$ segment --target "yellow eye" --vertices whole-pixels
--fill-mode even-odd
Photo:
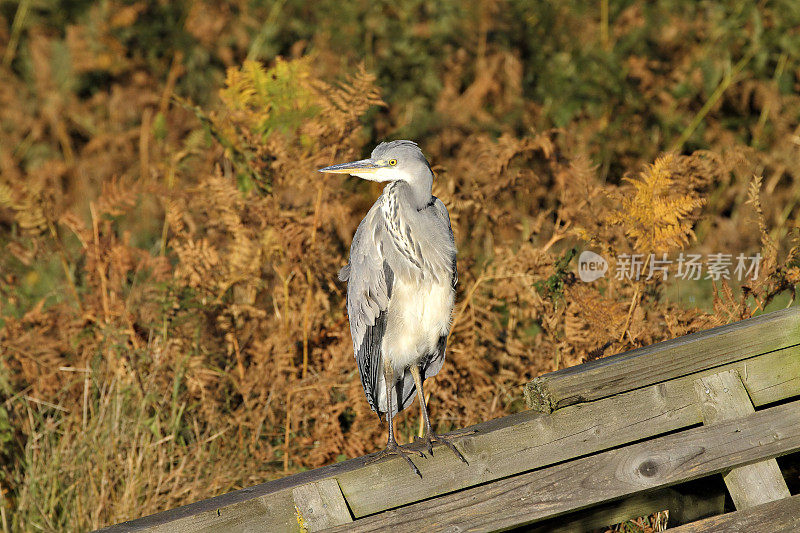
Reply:
[[[397,164],[397,160],[395,159],[390,159],[388,162],[389,165],[391,166],[395,166]]]

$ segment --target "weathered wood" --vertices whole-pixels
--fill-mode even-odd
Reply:
[[[527,533],[581,533],[644,516],[660,511],[669,510],[669,522],[670,526],[694,521],[722,513],[724,508],[725,494],[725,486],[707,487],[708,483],[691,482],[688,490],[683,486],[658,490],[650,493],[638,494],[624,500],[610,503],[540,522],[526,528]],[[699,484],[703,485],[702,491],[696,488]]]
[[[580,402],[591,401],[705,370],[800,343],[800,307],[790,308],[663,342],[650,346],[600,359],[538,377],[525,386],[526,401],[531,408],[544,412]]]
[[[231,532],[281,531],[301,531],[292,502],[292,489],[284,489],[268,496],[260,496],[231,503],[222,503],[217,497],[142,518],[114,525],[98,530],[100,532],[111,532],[115,533],[130,532],[189,533],[222,531]],[[212,501],[221,503],[218,508],[208,504]]]
[[[785,533],[795,533],[800,531],[800,494],[785,499],[771,502],[747,509],[712,517],[668,530],[677,533],[731,533],[754,532]]]
[[[532,413],[521,413],[512,424],[498,425],[488,431],[477,425],[479,432],[458,441],[457,445],[470,463],[467,467],[447,450],[435,449],[435,459],[417,459],[416,463],[422,474],[422,480],[414,479],[404,461],[395,460],[382,462],[338,475],[339,484],[354,516],[359,517],[545,466],[701,423],[699,401],[694,390],[694,381],[701,373],[654,385],[593,402],[569,406],[545,416]],[[793,347],[735,363],[722,368],[735,369],[747,376],[747,387],[756,405],[763,405],[800,394],[800,347]]]
[[[359,517],[585,455],[701,423],[700,408],[692,385],[698,374],[647,387],[591,403],[569,406],[547,416],[529,411],[485,422],[474,427],[478,432],[460,440],[457,444],[471,464],[463,465],[449,450],[434,448],[435,458],[414,459],[424,476],[421,480],[410,473],[407,465],[402,459],[390,459],[366,466],[360,458],[291,476],[107,528],[107,532],[138,531],[243,531],[250,527],[269,525],[273,530],[300,531],[295,515],[292,488],[328,478],[337,479],[355,517]],[[721,368],[734,368],[739,371],[755,404],[760,406],[800,394],[800,347],[793,347],[738,362]]]
[[[294,508],[293,488],[306,484],[326,479],[334,479],[340,473],[363,467],[362,457],[297,474],[232,492],[162,512],[107,527],[100,530],[105,533],[121,533],[146,531],[164,533],[183,533],[224,531],[228,532],[263,531],[301,531]]]
[[[699,410],[689,383],[685,387],[653,387],[629,396],[618,396],[594,403],[571,406],[547,416],[530,412],[522,413],[515,424],[499,427],[488,433],[481,432],[462,438],[456,444],[470,463],[466,466],[447,449],[434,448],[434,458],[414,459],[423,479],[414,477],[404,462],[393,460],[370,465],[356,471],[344,473],[337,478],[354,516],[359,517],[538,468],[691,425],[699,423]]]
[[[695,390],[701,401],[701,410],[704,424],[711,425],[727,420],[746,416],[754,412],[754,408],[737,370],[729,370],[695,380]],[[779,500],[790,496],[788,488],[775,459],[770,459],[765,461],[736,468],[724,475],[724,480],[734,503],[737,509],[744,509],[772,501]]]
[[[315,532],[331,527],[352,522],[352,517],[336,480],[328,478],[323,480],[300,486],[293,489],[293,496],[297,517],[301,528],[309,532]]]
[[[632,495],[722,472],[737,467],[800,450],[800,402],[796,401],[759,411],[747,417],[723,421],[715,425],[698,427],[520,475],[364,518],[348,525],[346,531],[371,531],[382,529],[397,531],[434,531],[453,530],[488,531],[520,526]],[[341,527],[331,531],[345,531]]]

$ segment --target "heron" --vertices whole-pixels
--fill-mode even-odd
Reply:
[[[461,435],[437,435],[432,428],[423,391],[423,382],[438,373],[443,366],[455,297],[457,278],[456,248],[448,211],[443,202],[432,194],[433,172],[418,144],[408,140],[398,140],[377,144],[369,158],[321,168],[320,172],[349,174],[366,180],[389,183],[358,226],[351,244],[349,262],[339,271],[339,279],[347,284],[347,309],[355,357],[367,401],[379,417],[384,413],[388,424],[387,447],[368,463],[393,454],[404,457],[415,474],[422,476],[408,455],[421,454],[398,445],[394,433],[393,417],[412,403],[416,392],[424,425],[422,443],[433,456],[433,443],[441,443],[449,447],[462,462],[468,463],[451,441]]]

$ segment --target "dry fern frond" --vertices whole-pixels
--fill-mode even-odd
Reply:
[[[12,208],[14,204],[14,200],[12,198],[12,190],[10,186],[0,183],[0,207],[8,208]]]
[[[348,124],[353,124],[371,107],[375,105],[386,105],[381,98],[380,90],[375,84],[376,76],[368,72],[362,62],[358,67],[355,73],[349,76],[343,81],[339,83],[327,83],[317,80],[312,80],[310,84],[314,91],[314,103],[319,106],[321,115],[326,118],[323,123],[330,123],[339,130],[339,134],[343,133],[342,129]]]
[[[757,221],[763,253],[764,254],[765,266],[775,264],[777,260],[777,245],[770,236],[768,232],[760,198],[763,177],[760,175],[753,175],[752,179],[748,187],[748,199],[746,203],[751,205],[756,213]]]
[[[675,194],[672,189],[673,180],[670,168],[674,161],[674,156],[668,154],[659,158],[642,173],[638,179],[624,178],[633,188],[626,195],[620,192],[614,195],[621,205],[620,209],[610,214],[606,219],[607,223],[621,225],[627,235],[633,239],[635,251],[646,253],[660,252],[683,248],[693,237],[691,214],[706,202],[696,194]]]
[[[106,214],[112,216],[120,216],[127,212],[135,206],[141,191],[136,184],[121,184],[118,179],[113,179],[102,183],[102,191],[95,205],[98,214]]]
[[[48,193],[41,183],[33,183],[27,182],[19,185],[0,183],[0,208],[10,209],[13,214],[13,219],[28,236],[43,234],[48,229],[48,219],[46,213],[51,210],[52,203]]]

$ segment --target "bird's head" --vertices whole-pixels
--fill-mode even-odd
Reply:
[[[429,165],[422,152],[416,143],[406,140],[393,141],[380,143],[372,152],[370,158],[335,165],[319,169],[319,172],[342,173],[353,175],[367,180],[379,182],[404,181],[414,185],[420,185],[431,182],[433,175]]]

